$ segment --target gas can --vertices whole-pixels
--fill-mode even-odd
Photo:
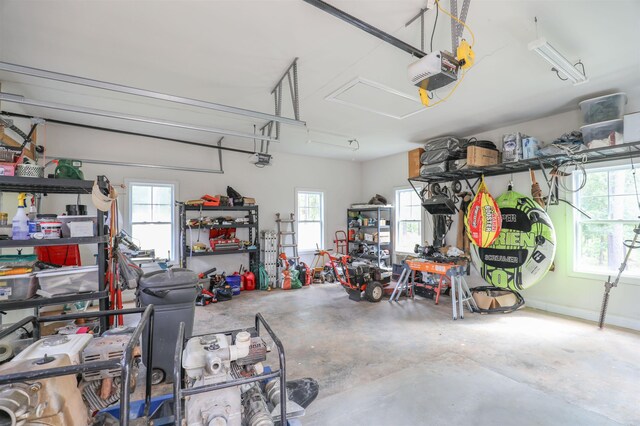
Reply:
[[[253,272],[248,271],[244,274],[245,286],[245,290],[250,291],[255,290],[256,286],[256,280],[255,276]]]

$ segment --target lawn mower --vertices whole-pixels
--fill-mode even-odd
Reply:
[[[339,254],[335,256],[325,250],[321,250],[315,253],[318,256],[327,256],[333,270],[333,274],[349,295],[349,299],[357,301],[362,300],[364,292],[364,298],[371,302],[379,302],[384,295],[385,291],[384,287],[389,284],[392,273],[367,262],[354,262],[351,256]]]

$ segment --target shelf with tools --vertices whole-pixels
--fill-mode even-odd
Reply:
[[[0,176],[0,192],[21,192],[43,194],[91,194],[95,181],[70,179],[43,178],[12,176]]]
[[[589,149],[579,151],[574,154],[565,153],[522,160],[480,167],[467,167],[459,170],[433,173],[423,176],[410,177],[409,181],[413,186],[415,182],[432,183],[445,183],[455,181],[466,182],[472,189],[476,184],[471,180],[477,180],[483,176],[496,176],[541,169],[551,168],[575,159],[589,163],[595,163],[640,156],[640,140],[621,144]]]
[[[194,251],[194,252],[187,250],[187,257],[195,256],[211,256],[216,255],[235,254],[254,253],[259,250],[256,248],[247,248],[245,249],[221,250],[216,250],[201,252]]]
[[[105,311],[109,309],[108,292],[105,285],[106,265],[106,252],[109,239],[104,226],[97,226],[97,235],[93,237],[84,237],[45,239],[13,240],[0,240],[0,249],[72,245],[98,244],[97,255],[98,275],[97,291],[58,295],[48,298],[38,296],[26,299],[0,300],[0,310],[12,310],[34,308],[37,315],[39,306],[54,305],[83,301],[98,300],[100,311]],[[53,194],[91,194],[95,183],[104,192],[109,186],[109,180],[104,176],[98,176],[95,181],[91,180],[22,177],[16,176],[0,176],[0,192],[25,193],[46,195]],[[102,224],[105,220],[105,212],[97,210],[97,223]],[[106,330],[106,318],[102,317],[101,322],[102,329]]]
[[[179,210],[180,234],[180,257],[181,267],[187,267],[188,258],[197,257],[238,254],[249,254],[249,261],[250,265],[257,265],[259,261],[259,224],[258,217],[259,207],[255,205],[249,206],[210,206],[188,205],[179,202],[177,203]],[[252,246],[239,248],[228,248],[211,249],[209,244],[206,251],[191,251],[191,245],[192,241],[186,241],[191,238],[190,234],[194,232],[217,230],[230,230],[235,229],[248,229],[248,239]],[[247,212],[248,216],[248,223],[223,223],[219,224],[213,223],[201,224],[189,226],[189,218],[187,218],[187,212],[199,212],[200,216],[197,220],[201,220],[205,212],[234,212],[238,213]]]
[[[393,230],[394,216],[393,207],[385,206],[365,206],[363,207],[352,207],[347,210],[348,248],[348,252],[355,258],[359,258],[377,261],[378,266],[389,266],[387,260],[391,259],[393,255]],[[366,252],[361,254],[358,250],[373,250],[373,253]],[[365,237],[369,232],[374,232],[368,241]]]

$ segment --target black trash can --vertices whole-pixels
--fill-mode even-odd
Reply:
[[[172,268],[172,269],[156,271],[144,275],[140,278],[137,293],[137,304],[143,308],[153,303],[154,309],[153,358],[153,383],[156,384],[164,381],[170,384],[173,380],[174,356],[179,324],[181,322],[185,322],[185,336],[192,336],[198,280],[197,275],[190,270],[181,268]],[[143,333],[143,348],[146,347],[146,333]]]

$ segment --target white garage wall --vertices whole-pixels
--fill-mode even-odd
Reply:
[[[209,174],[156,169],[87,164],[82,167],[86,179],[92,179],[97,175],[106,175],[114,185],[122,184],[127,180],[173,182],[177,184],[176,200],[184,200],[198,198],[204,194],[226,194],[227,184],[245,196],[255,197],[260,209],[260,226],[262,230],[275,229],[275,212],[287,215],[294,210],[295,188],[323,190],[325,194],[325,246],[331,247],[335,229],[344,229],[346,210],[351,203],[359,200],[360,192],[361,163],[293,155],[275,152],[272,166],[258,168],[248,162],[248,155],[224,151],[223,156],[224,174]],[[82,158],[218,169],[218,154],[216,150],[173,143],[166,141],[52,124],[48,124],[46,130],[46,147],[49,155],[70,158]],[[197,273],[216,265],[220,271],[235,272],[241,263],[248,264],[248,255],[199,257],[189,264]],[[42,212],[62,213],[66,204],[75,203],[75,196],[55,195],[44,198]],[[120,194],[119,205],[123,218],[127,218],[127,189],[118,188]],[[11,218],[15,212],[15,194],[5,194],[4,205]],[[95,212],[89,196],[83,196],[81,202],[88,205],[89,210]],[[89,247],[84,247],[83,257],[87,262],[91,261]],[[238,230],[240,239],[246,235],[246,230]],[[314,258],[312,254],[304,257],[309,263]],[[46,172],[53,173],[53,165]],[[202,242],[207,241],[203,233]]]
[[[550,206],[549,212],[555,226],[559,241],[557,246],[556,271],[550,273],[539,283],[523,292],[528,306],[554,312],[591,320],[597,320],[600,308],[604,287],[603,283],[606,277],[596,276],[579,277],[572,273],[571,262],[572,250],[571,233],[567,231],[572,219],[572,209],[562,202],[559,206]],[[407,186],[408,169],[407,154],[403,153],[363,163],[362,169],[363,199],[377,192],[393,200],[393,192],[396,187]],[[564,133],[580,127],[582,118],[578,111],[572,111],[554,116],[500,128],[474,135],[479,139],[488,139],[498,144],[503,134],[520,131],[539,138],[547,142]],[[618,288],[612,290],[607,319],[607,323],[640,330],[640,310],[637,303],[640,298],[640,281],[632,280],[620,283]],[[496,197],[506,190],[510,176],[488,177],[486,183],[491,193]],[[514,189],[525,194],[530,194],[530,178],[528,172],[513,175]],[[458,223],[454,223],[449,234],[450,244],[455,244],[455,230]],[[471,284],[484,282],[472,268]],[[630,102],[626,111],[634,111],[640,109],[639,105]],[[431,229],[425,229],[425,241],[432,242]],[[542,172],[537,172],[537,181],[543,184]],[[561,194],[562,198],[570,198],[570,195]],[[607,165],[601,162],[598,166]]]

